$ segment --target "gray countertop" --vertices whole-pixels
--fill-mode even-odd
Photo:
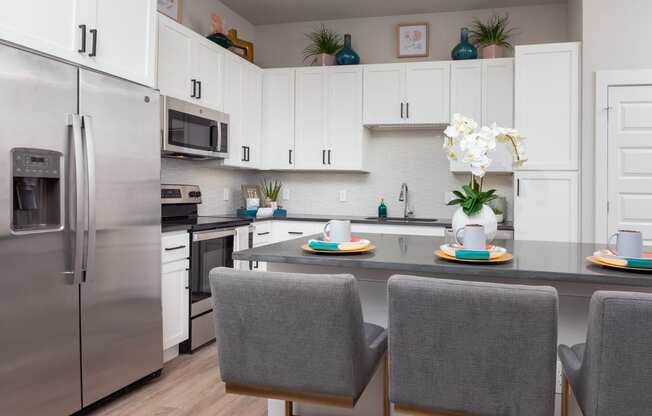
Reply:
[[[288,214],[287,217],[277,217],[254,220],[257,221],[274,220],[287,221],[303,221],[326,222],[330,220],[349,220],[353,223],[368,224],[399,225],[418,226],[441,227],[451,228],[451,219],[439,219],[435,221],[389,221],[360,216],[340,215],[305,214]],[[507,221],[498,225],[498,230],[514,231],[513,223]]]
[[[456,275],[464,275],[466,279],[475,277],[517,279],[536,281],[564,282],[645,287],[652,287],[652,274],[643,272],[623,272],[611,270],[587,263],[585,258],[604,246],[587,244],[528,241],[497,241],[494,243],[506,247],[515,257],[511,263],[493,265],[461,264],[438,259],[433,254],[438,247],[446,242],[444,238],[434,237],[392,235],[386,234],[360,234],[361,237],[371,240],[377,249],[372,253],[351,255],[313,254],[303,252],[300,247],[308,241],[309,237],[282,242],[234,253],[234,259],[239,260],[349,268],[354,273],[354,268],[388,270],[403,273],[426,273]]]

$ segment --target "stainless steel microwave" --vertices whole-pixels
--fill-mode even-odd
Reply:
[[[224,113],[194,104],[182,101],[171,97],[163,96],[161,100],[162,146],[162,155],[170,157],[184,157],[200,159],[219,158],[227,158],[229,153],[229,115]]]

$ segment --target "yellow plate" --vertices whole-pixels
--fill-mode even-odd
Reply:
[[[485,264],[498,264],[505,263],[509,262],[513,260],[513,255],[510,253],[506,253],[502,256],[497,258],[485,260],[459,259],[455,257],[451,256],[447,254],[441,250],[434,251],[435,256],[445,260],[456,262],[464,263]]]
[[[597,257],[593,256],[589,256],[585,259],[589,262],[606,268],[617,270],[639,271],[640,272],[652,273],[652,269],[643,268],[639,268],[626,266],[622,266],[611,264],[602,261]]]
[[[319,254],[360,254],[372,252],[376,247],[372,244],[366,247],[361,249],[347,250],[316,250],[309,247],[308,244],[304,244],[302,247],[303,250],[310,253]]]

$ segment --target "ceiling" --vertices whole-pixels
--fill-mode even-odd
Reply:
[[[306,21],[317,21],[365,17],[389,16],[443,12],[518,6],[525,6],[554,3],[566,3],[568,0],[221,0],[225,5],[255,25],[273,24]]]

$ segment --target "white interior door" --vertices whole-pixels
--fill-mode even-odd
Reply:
[[[610,107],[608,137],[608,196],[609,200],[608,229],[609,235],[619,229],[641,230],[648,245],[652,245],[652,86],[624,86],[609,88],[609,103]]]
[[[320,169],[327,168],[327,159],[325,141],[326,113],[326,71],[324,67],[296,69],[296,92],[295,97],[296,101],[295,128],[296,168],[301,169]]]

